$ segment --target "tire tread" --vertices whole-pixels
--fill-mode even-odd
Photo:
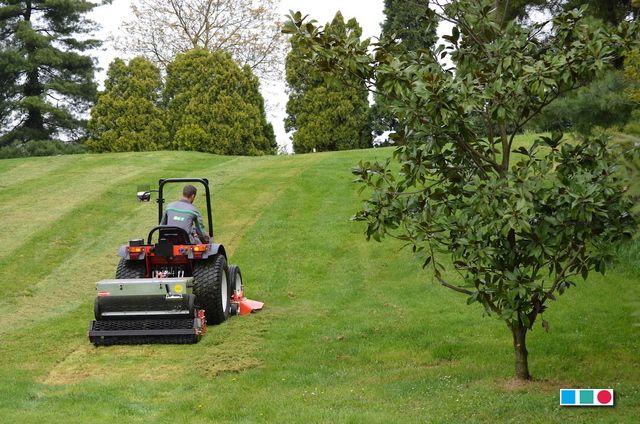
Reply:
[[[121,258],[117,266],[115,277],[117,279],[127,279],[144,278],[146,269],[145,261],[134,261],[128,260]]]
[[[211,259],[204,261],[195,262],[193,271],[194,283],[193,292],[196,296],[196,304],[200,307],[204,308],[207,324],[220,324],[226,320],[229,314],[229,299],[227,299],[227,304],[226,311],[223,307],[221,286],[222,282],[222,273],[226,273],[228,285],[228,269],[225,257],[221,255],[216,255]],[[228,295],[230,290],[227,290]]]

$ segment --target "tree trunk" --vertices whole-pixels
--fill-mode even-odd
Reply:
[[[31,20],[32,7],[32,3],[31,1],[27,1],[25,6],[25,10],[23,16],[24,16],[24,20],[28,22]]]
[[[32,139],[47,139],[50,135],[44,126],[44,119],[41,106],[29,106],[27,109],[27,118],[22,126],[26,131],[21,138]],[[27,78],[24,85],[23,91],[24,97],[37,97],[42,98],[44,93],[44,88],[40,80],[39,73],[39,68],[35,67],[27,73]],[[27,61],[31,64],[36,62],[34,57],[37,49],[33,42],[28,41],[25,46],[27,53]],[[30,22],[33,9],[32,1],[27,1],[23,17],[26,22]]]
[[[520,324],[511,324],[510,327],[513,337],[515,360],[516,377],[521,380],[530,380],[531,378],[528,367],[528,353],[526,347],[526,336],[527,328]]]
[[[26,134],[29,138],[36,139],[48,139],[50,135],[45,126],[43,113],[41,105],[27,107],[27,118],[22,127],[26,130]],[[35,97],[42,98],[44,93],[44,88],[39,79],[38,68],[28,73],[23,92],[26,97]]]

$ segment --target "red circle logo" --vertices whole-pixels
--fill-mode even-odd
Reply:
[[[598,402],[602,404],[606,404],[610,402],[612,398],[612,396],[610,392],[605,390],[601,390],[597,395],[597,398]]]

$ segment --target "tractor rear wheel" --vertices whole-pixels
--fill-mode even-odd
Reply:
[[[200,308],[204,308],[207,324],[219,324],[223,322],[228,318],[230,311],[230,302],[231,294],[228,275],[229,272],[226,259],[223,255],[216,255],[211,259],[194,262],[194,269],[193,273],[194,281],[193,292],[196,297],[196,303]]]
[[[129,279],[144,278],[146,269],[145,261],[133,261],[122,258],[118,264],[116,271],[116,279]]]

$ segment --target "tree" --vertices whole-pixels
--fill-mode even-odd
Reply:
[[[602,78],[594,80],[590,84],[574,93],[569,93],[545,109],[541,115],[532,121],[533,128],[544,131],[560,129],[569,129],[583,133],[589,133],[594,127],[622,127],[629,119],[633,106],[630,102],[626,93],[629,89],[622,77],[622,69],[626,59],[621,57],[613,63],[617,70],[608,71]],[[525,0],[516,2],[510,1],[508,6],[518,9],[511,12],[523,17],[531,9],[536,9],[555,14],[581,7],[585,7],[584,14],[607,24],[614,26],[632,17],[634,12],[633,2],[629,0],[616,0],[604,2],[599,0]]]
[[[87,37],[96,27],[85,15],[96,7],[98,3],[88,1],[6,0],[0,2],[0,120],[1,128],[0,146],[31,140],[47,140],[63,134],[73,139],[82,137],[86,121],[82,117],[95,98],[94,63],[91,57],[86,54],[87,50],[99,46],[102,42]]]
[[[272,126],[267,122],[264,107],[264,102],[259,90],[259,82],[249,66],[239,67],[227,52],[210,52],[204,49],[195,49],[180,55],[167,67],[167,79],[164,95],[167,111],[167,118],[172,148],[180,150],[193,150],[228,155],[251,155],[274,154],[277,146]]]
[[[381,38],[393,38],[398,42],[397,47],[405,51],[417,51],[421,49],[427,49],[433,46],[437,40],[437,18],[429,11],[428,2],[421,2],[414,0],[385,0],[384,7],[385,20],[382,25]],[[393,131],[398,128],[398,122],[394,117],[385,96],[374,94],[375,103],[371,110],[373,130],[378,136],[388,131]]]
[[[137,0],[132,6],[133,19],[124,24],[123,48],[126,52],[144,56],[150,59],[163,69],[179,54],[195,48],[202,48],[212,51],[225,51],[230,53],[241,66],[249,65],[255,73],[265,77],[277,77],[284,54],[284,38],[280,30],[280,24],[277,13],[278,0]]]
[[[561,2],[556,8],[551,10],[558,11],[558,9],[567,11],[576,8],[588,6],[586,13],[607,23],[612,25],[616,25],[628,18],[632,15],[633,9],[639,7],[632,5],[633,0],[611,0],[607,1],[597,0],[566,0]]]
[[[316,151],[331,151],[371,147],[372,136],[369,121],[369,109],[367,88],[361,80],[347,75],[340,82],[332,75],[320,73],[301,59],[305,53],[304,47],[292,40],[292,49],[286,59],[286,79],[289,90],[289,98],[286,109],[288,115],[285,121],[286,131],[294,131],[292,137],[294,152],[301,153]],[[361,28],[353,18],[345,24],[342,14],[338,12],[331,23],[327,25],[327,32],[338,37],[345,37],[348,32],[358,39],[362,32]]]
[[[495,20],[503,24],[513,20],[523,21],[528,20],[530,9],[542,9],[546,7],[550,7],[554,4],[564,0],[494,0],[494,6],[495,10],[494,12]]]
[[[438,38],[436,33],[437,25],[437,20],[432,20],[435,16],[429,12],[428,2],[422,2],[414,0],[385,0],[384,5],[385,20],[382,25],[382,37],[392,37],[396,39],[400,48],[412,51],[428,48],[434,45]]]
[[[305,21],[300,13],[294,14],[284,28],[314,53],[307,59],[321,67],[347,68],[367,80],[377,79],[377,87],[392,99],[393,108],[408,125],[393,136],[399,145],[392,157],[383,163],[362,162],[353,170],[363,187],[373,192],[355,218],[367,222],[366,237],[379,240],[388,235],[406,241],[431,269],[438,283],[465,296],[468,303],[481,303],[485,312],[504,321],[512,334],[517,378],[530,379],[526,336],[542,313],[580,277],[587,278],[592,271],[603,272],[614,256],[614,248],[621,239],[630,236],[636,224],[614,155],[604,137],[585,138],[570,143],[560,134],[541,137],[531,146],[518,146],[513,140],[522,127],[562,93],[575,89],[605,69],[636,41],[636,22],[622,24],[616,31],[586,25],[582,13],[575,10],[553,17],[553,32],[543,37],[537,36],[544,24],[525,26],[511,20],[503,26],[496,24],[493,1],[461,0],[442,5],[437,14],[453,24],[449,47],[440,46],[428,52],[397,54],[389,43],[369,44],[354,37],[330,38],[322,29]],[[479,113],[484,117],[488,138],[475,133],[467,118]],[[438,60],[448,54],[456,65],[456,73],[446,70]],[[451,257],[450,272],[445,272],[444,253]]]
[[[640,49],[635,49],[626,57],[624,69],[624,75],[629,85],[629,89],[627,94],[630,100],[638,105],[640,104]]]
[[[505,22],[516,19],[524,22],[528,17],[531,10],[535,10],[552,14],[556,14],[587,6],[586,14],[601,20],[609,24],[616,25],[634,14],[634,9],[640,8],[640,3],[636,0],[611,0],[607,1],[597,0],[495,0],[494,5],[498,14],[503,18]]]
[[[610,128],[614,127],[621,128],[627,123],[633,110],[634,104],[629,98],[630,85],[626,82],[622,72],[615,70],[610,70],[605,75],[586,86],[564,96],[545,108],[541,114],[531,121],[531,125],[538,131],[553,131],[570,129],[581,134],[589,134],[595,127]]]
[[[99,94],[97,102],[91,111],[91,117],[88,124],[90,140],[86,143],[91,151],[99,152],[146,151],[166,148],[168,141],[168,133],[164,123],[165,114],[161,106],[160,97],[163,85],[158,68],[147,59],[139,57],[131,60],[128,65],[122,59],[116,59],[110,64],[105,83],[105,90]]]

